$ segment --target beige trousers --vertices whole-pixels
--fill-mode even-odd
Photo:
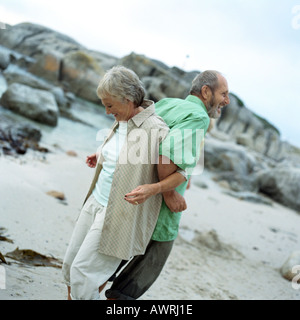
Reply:
[[[99,246],[101,234],[103,226],[106,208],[99,204],[93,196],[91,195],[83,207],[77,221],[68,247],[65,256],[62,270],[65,283],[71,287],[71,297],[75,300],[93,300],[100,299],[98,288],[110,278],[120,264],[121,259],[99,253]]]

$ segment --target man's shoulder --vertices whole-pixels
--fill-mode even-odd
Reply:
[[[187,102],[186,101],[186,100],[179,98],[164,98],[155,103],[155,107],[158,107],[168,105],[177,105],[183,103]]]
[[[173,98],[165,98],[155,103],[155,109],[158,114],[163,113],[176,111],[176,113],[181,113],[185,114],[194,112],[198,113],[203,111],[205,114],[205,111],[201,108],[203,108],[202,103],[203,104],[200,99],[195,101],[187,99]]]

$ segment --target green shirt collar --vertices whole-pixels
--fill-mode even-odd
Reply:
[[[185,100],[192,102],[201,106],[204,111],[208,114],[207,110],[204,104],[201,99],[194,95],[188,95]]]

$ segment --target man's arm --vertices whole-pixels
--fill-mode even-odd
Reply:
[[[158,165],[158,173],[159,179],[161,184],[165,183],[166,180],[171,179],[175,174],[181,176],[182,182],[176,185],[171,185],[171,182],[169,185],[170,188],[167,190],[162,190],[163,197],[166,204],[171,211],[172,212],[180,212],[185,211],[187,207],[186,202],[183,196],[178,193],[175,188],[185,181],[187,180],[182,174],[177,172],[178,168],[171,160],[164,156],[160,156],[160,161]]]
[[[184,198],[174,190],[179,185],[186,181],[186,178],[181,173],[177,172],[178,167],[171,161],[163,156],[160,156],[158,166],[157,164],[158,172],[159,182],[152,184],[147,184],[139,186],[133,190],[129,193],[125,195],[125,200],[132,204],[140,204],[146,201],[149,197],[162,192],[166,203],[172,212],[178,212],[182,211],[186,209],[186,204]]]

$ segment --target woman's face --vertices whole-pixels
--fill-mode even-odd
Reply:
[[[106,96],[106,97],[102,99],[102,103],[105,107],[107,115],[108,114],[112,114],[118,122],[119,121],[127,121],[135,115],[135,108],[134,103],[126,99],[124,102],[121,102],[115,98],[111,96]]]

